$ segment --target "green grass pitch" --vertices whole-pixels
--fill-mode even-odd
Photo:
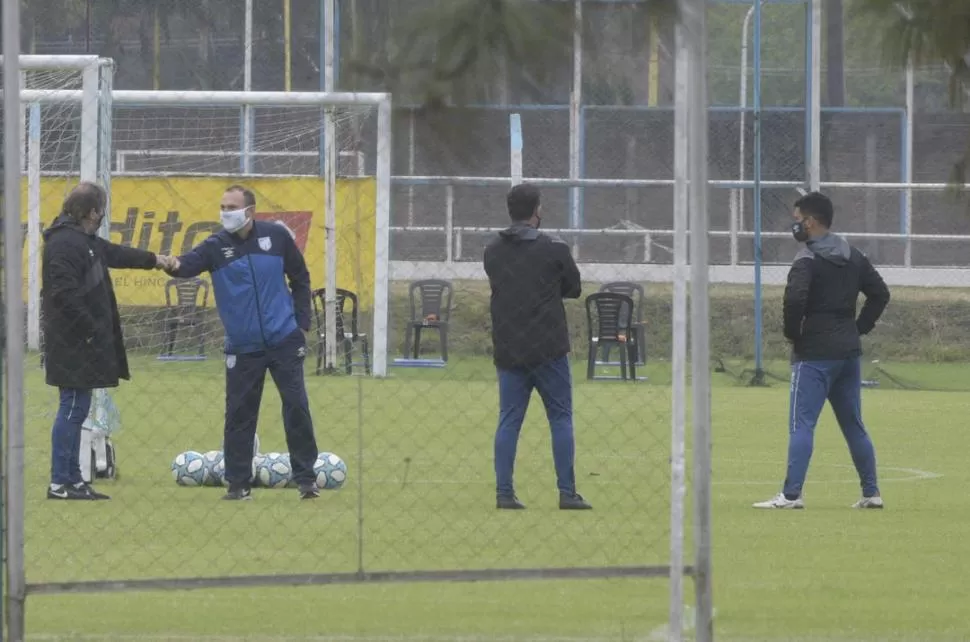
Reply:
[[[565,514],[558,512],[547,427],[538,397],[534,396],[519,448],[516,485],[528,511],[495,512],[491,450],[498,397],[493,373],[486,361],[455,363],[440,371],[397,370],[385,381],[308,376],[308,385],[320,448],[343,456],[351,472],[345,488],[301,504],[294,490],[256,490],[253,503],[220,503],[221,489],[176,487],[168,470],[179,451],[220,449],[223,390],[222,361],[170,364],[135,356],[132,380],[114,393],[125,423],[117,439],[121,477],[98,485],[114,497],[111,502],[55,503],[42,498],[49,468],[49,428],[54,398],[34,360],[28,369],[26,529],[28,581],[354,571],[362,561],[367,570],[435,569],[665,563],[668,555],[670,393],[663,365],[650,367],[651,383],[586,382],[577,363],[575,390],[578,483],[595,511]],[[855,512],[847,508],[859,495],[854,469],[829,410],[822,417],[803,512],[758,512],[749,505],[776,493],[784,471],[788,392],[785,383],[757,389],[740,387],[714,374],[714,572],[717,640],[733,641],[936,641],[969,639],[965,534],[970,519],[966,393],[865,390],[864,414],[876,444],[886,511]],[[252,588],[29,597],[27,604],[28,640],[192,640],[543,639],[652,640],[667,618],[667,581],[661,580],[586,580]],[[262,452],[285,451],[277,393],[268,379],[260,419]],[[970,375],[970,369],[949,367],[946,377]]]

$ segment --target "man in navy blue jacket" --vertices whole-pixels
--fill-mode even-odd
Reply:
[[[252,219],[256,204],[254,194],[243,186],[233,185],[226,190],[221,201],[220,220],[224,228],[178,259],[170,275],[181,278],[195,277],[203,272],[210,272],[219,315],[225,328],[226,377],[225,452],[225,475],[229,488],[224,500],[251,500],[252,458],[259,411],[266,371],[270,372],[282,399],[284,428],[294,479],[298,484],[301,499],[320,497],[315,481],[314,466],[318,453],[304,380],[304,361],[307,350],[304,332],[309,331],[311,310],[310,276],[303,257],[293,238],[284,226]]]
[[[851,506],[863,509],[882,509],[884,505],[878,484],[875,450],[861,415],[862,357],[861,336],[873,331],[890,300],[890,292],[882,277],[866,256],[842,237],[831,232],[834,218],[834,208],[830,198],[814,191],[795,202],[792,236],[805,246],[796,256],[788,276],[783,305],[784,336],[792,343],[788,461],[786,478],[781,492],[771,499],[753,504],[758,509],[804,509],[802,493],[813,451],[816,425],[824,404],[828,400],[848,446],[860,480],[862,498]],[[866,298],[857,315],[859,293]]]

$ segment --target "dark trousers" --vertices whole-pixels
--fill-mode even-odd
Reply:
[[[59,388],[60,401],[52,429],[51,483],[56,485],[77,484],[82,482],[80,466],[80,454],[82,425],[88,414],[92,400],[92,389]]]
[[[510,495],[514,494],[513,473],[519,435],[533,389],[537,389],[544,405],[552,436],[552,447],[558,486],[561,493],[573,495],[576,491],[574,468],[575,447],[572,414],[572,386],[568,358],[564,356],[532,368],[498,369],[498,377],[500,400],[500,415],[494,445],[494,463],[497,485],[497,495]]]
[[[253,451],[258,417],[266,371],[270,373],[282,399],[282,419],[294,480],[298,482],[311,482],[316,478],[313,469],[318,454],[304,381],[304,361],[306,353],[306,342],[300,330],[285,339],[281,345],[268,351],[237,355],[228,355],[226,361],[226,407],[224,437],[225,477],[230,484],[243,485],[251,483]]]
[[[796,362],[792,368],[787,475],[784,486],[785,496],[796,497],[801,495],[813,450],[815,428],[826,399],[830,403],[849,449],[851,457],[860,479],[863,495],[869,497],[879,494],[874,447],[862,421],[861,410],[861,359],[857,357],[841,360]]]

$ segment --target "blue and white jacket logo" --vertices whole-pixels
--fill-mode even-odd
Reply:
[[[269,251],[272,247],[272,239],[269,237],[260,237],[258,240],[258,244],[261,250],[265,251]]]

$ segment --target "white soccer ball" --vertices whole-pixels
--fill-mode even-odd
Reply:
[[[207,474],[207,478],[205,484],[207,486],[222,486],[224,483],[225,468],[224,455],[222,451],[213,450],[203,454],[203,458]]]
[[[261,482],[259,476],[259,469],[266,463],[266,457],[262,454],[258,454],[254,456],[252,466],[252,481],[255,486],[260,486]]]
[[[340,457],[332,453],[326,452],[321,452],[318,456],[314,468],[317,486],[322,489],[335,490],[341,488],[346,481],[348,473],[346,464]]]
[[[176,456],[171,465],[172,476],[176,483],[182,486],[203,486],[208,480],[208,472],[203,455],[195,451],[186,451]]]
[[[268,488],[284,488],[289,483],[291,476],[291,471],[289,457],[278,453],[266,453],[256,470],[256,476],[259,482],[259,485]]]

